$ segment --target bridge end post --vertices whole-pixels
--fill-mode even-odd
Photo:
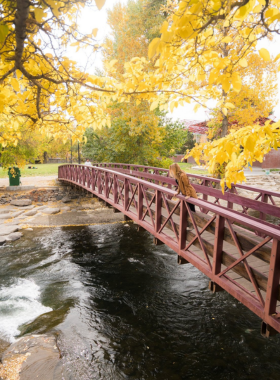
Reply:
[[[154,237],[153,241],[155,245],[163,245],[164,243],[160,240],[158,238]]]
[[[189,261],[188,261],[184,258],[182,256],[178,255],[177,257],[177,261],[178,265],[189,264]]]
[[[126,215],[124,215],[124,221],[132,221],[132,219]]]
[[[219,292],[225,290],[219,286],[219,285],[212,281],[209,281],[209,290],[213,293]]]
[[[275,336],[275,335],[279,333],[272,327],[268,324],[266,322],[262,321],[261,324],[261,334],[262,336],[267,338]]]

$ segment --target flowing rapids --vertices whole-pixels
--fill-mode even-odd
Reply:
[[[137,232],[135,224],[113,224],[100,226],[41,229],[26,233],[23,239],[0,248],[0,339],[12,342],[21,335],[53,332],[58,334],[58,342],[62,355],[64,380],[90,380],[94,379],[115,380],[123,379],[144,380],[157,379],[162,380],[233,379],[280,379],[280,340],[278,336],[271,339],[263,339],[260,334],[260,320],[236,300],[225,292],[213,294],[208,291],[208,279],[191,265],[177,266],[175,252],[164,246],[154,246],[152,238],[147,232]]]

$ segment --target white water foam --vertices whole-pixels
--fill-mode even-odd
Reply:
[[[133,258],[128,258],[128,261],[132,263],[141,263],[139,264],[144,265],[141,261]]]
[[[52,309],[41,304],[39,300],[40,296],[40,288],[33,280],[23,279],[17,279],[14,284],[8,287],[2,287],[0,290],[0,333],[3,338],[11,342],[15,342],[15,337],[21,332],[17,329],[22,324],[30,322],[40,315],[47,312],[52,311]]]

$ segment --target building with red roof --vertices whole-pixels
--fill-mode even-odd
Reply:
[[[202,143],[207,141],[207,135],[208,129],[207,122],[205,121],[202,122],[197,120],[182,120],[182,121],[186,128],[188,130],[194,134],[195,141],[198,143]]]

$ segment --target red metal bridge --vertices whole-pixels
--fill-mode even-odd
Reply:
[[[104,201],[118,212],[122,212],[126,219],[131,219],[154,236],[154,244],[166,244],[178,254],[178,264],[190,263],[210,278],[209,287],[213,292],[225,290],[262,319],[261,333],[268,337],[280,331],[280,228],[277,224],[280,220],[280,193],[243,185],[232,185],[232,189],[226,188],[223,194],[219,186],[219,180],[197,175],[188,175],[201,199],[187,198],[180,195],[176,197],[172,187],[176,185],[174,179],[168,177],[168,170],[158,168],[135,165],[103,163],[92,166],[86,166],[73,164],[60,166],[58,172],[58,179],[86,190]],[[196,205],[196,213],[190,210],[189,203]]]

